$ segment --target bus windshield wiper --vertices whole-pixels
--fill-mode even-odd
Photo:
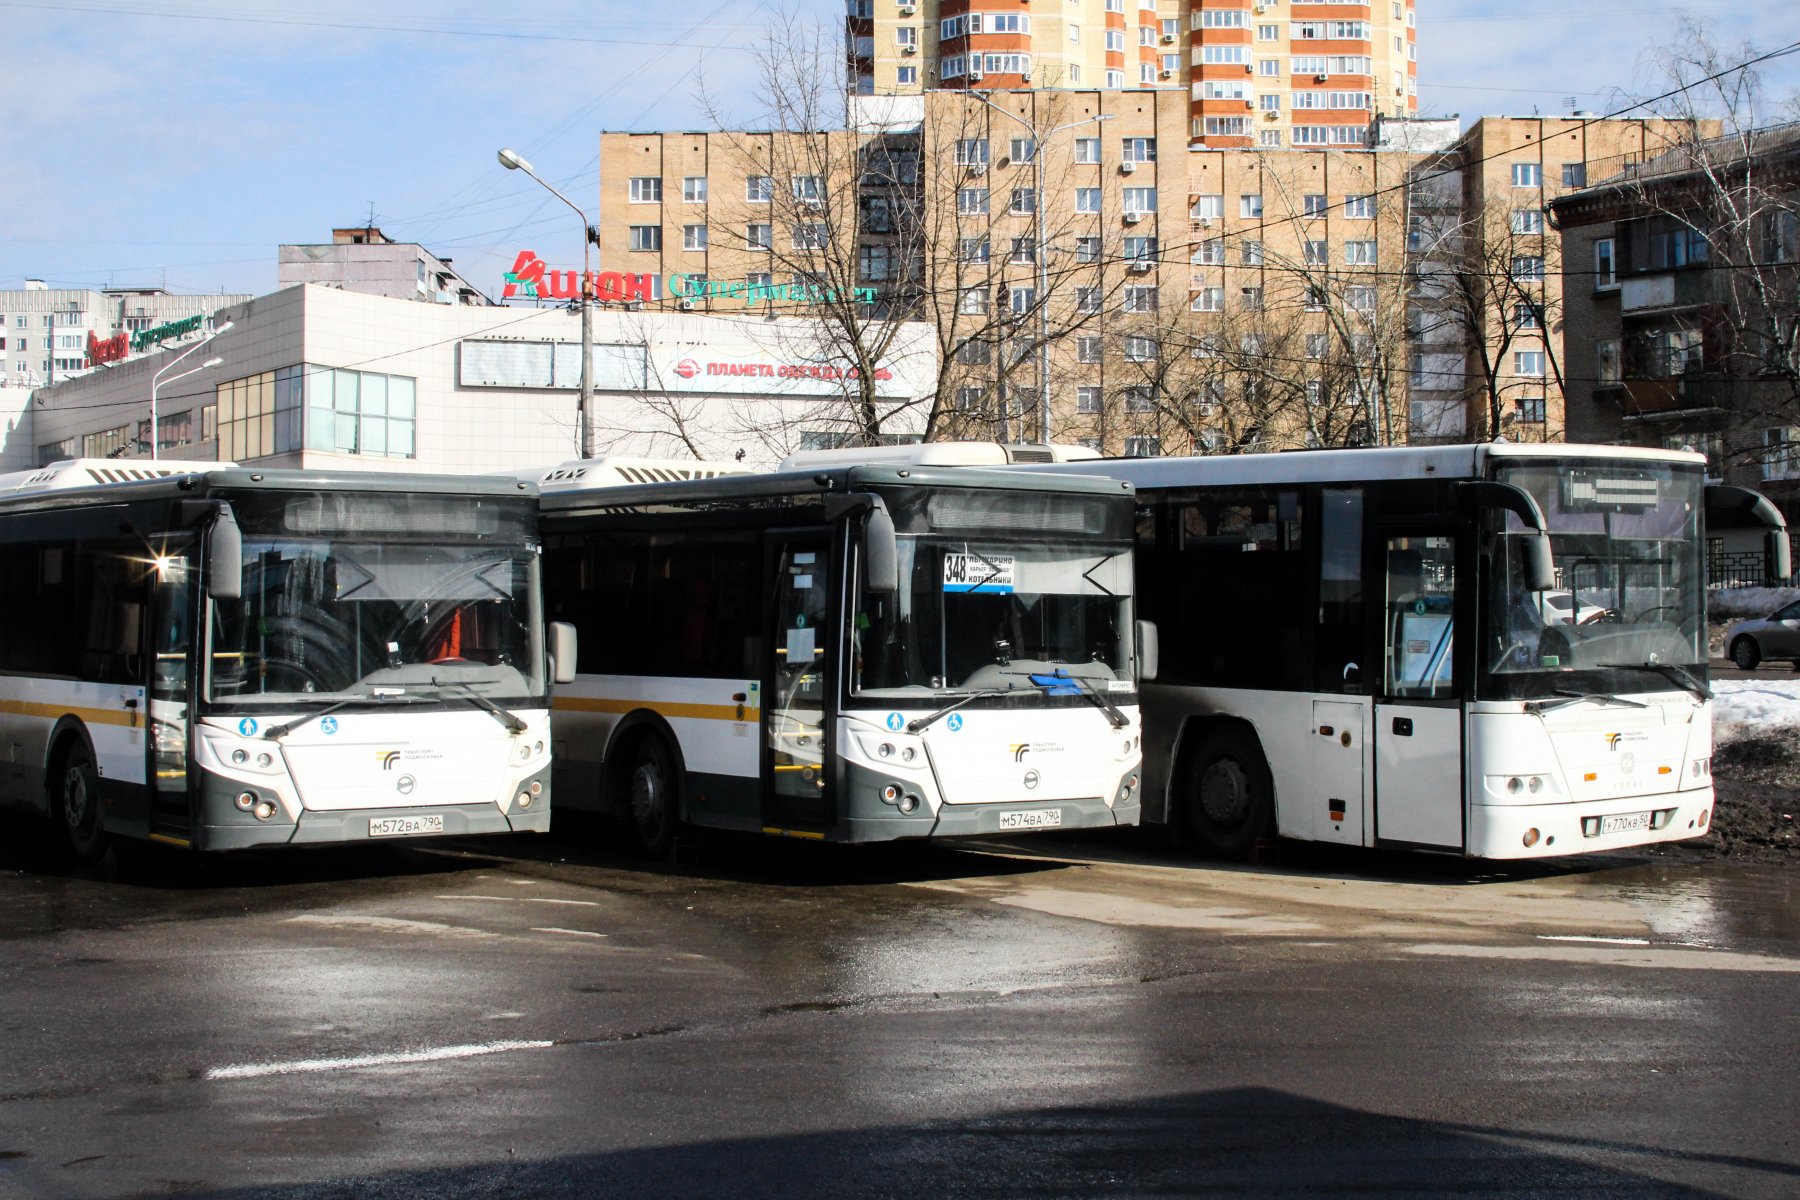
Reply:
[[[1555,695],[1559,698],[1528,702],[1524,707],[1528,713],[1535,715],[1561,708],[1582,701],[1594,701],[1606,704],[1616,704],[1630,707],[1645,708],[1650,707],[1643,703],[1604,693],[1588,693],[1562,689],[1556,689]]]
[[[1712,699],[1713,695],[1709,688],[1679,664],[1650,661],[1637,663],[1604,663],[1599,665],[1606,668],[1653,671],[1668,679],[1695,697],[1697,701],[1704,702]]]
[[[434,676],[430,681],[433,686],[442,687],[457,687],[465,689],[466,694],[465,698],[491,715],[513,734],[525,732],[528,727],[524,721],[479,693],[472,685],[464,681],[454,680],[439,680]]]
[[[1085,677],[1070,673],[1058,667],[1054,672],[1048,675],[1029,674],[1030,681],[1053,695],[1063,691],[1072,683],[1076,692],[1104,711],[1113,727],[1118,730],[1129,725],[1129,719]]]
[[[909,733],[918,733],[943,717],[963,707],[976,699],[1009,694],[1015,689],[1008,688],[990,688],[972,692],[943,707],[925,716],[908,722],[906,728]]]
[[[265,740],[276,740],[309,722],[348,707],[363,706],[383,707],[416,704],[426,702],[422,697],[399,696],[389,693],[377,692],[372,695],[344,698],[288,722],[268,728],[262,735]]]

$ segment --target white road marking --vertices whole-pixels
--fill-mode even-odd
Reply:
[[[513,896],[473,895],[437,895],[435,899],[453,901],[462,901],[466,900],[549,904],[571,906],[599,907],[599,902],[550,898]]]
[[[458,1045],[382,1054],[235,1065],[209,1069],[202,1077],[207,1080],[248,1079],[290,1074],[313,1073],[432,1062],[476,1057],[520,1050],[549,1048],[555,1044],[547,1039],[526,1041],[500,1041],[481,1044]]]
[[[424,934],[457,938],[481,939],[499,936],[488,931],[440,923],[356,914],[308,914],[287,918],[285,922],[329,928],[361,929],[385,933]]]
[[[1419,944],[1404,948],[1414,954],[1470,958],[1559,962],[1578,964],[1673,969],[1787,973],[1800,973],[1800,960],[1753,954],[1690,949],[1654,948],[1641,949],[1605,946],[1562,945],[1558,946],[1514,946]]]
[[[1607,946],[1649,946],[1650,938],[1599,937],[1581,933],[1539,933],[1537,940],[1541,942],[1595,942]]]
[[[609,934],[555,927],[532,927],[532,931],[602,939],[609,937]]]

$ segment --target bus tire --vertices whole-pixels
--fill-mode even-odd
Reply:
[[[70,737],[58,755],[51,773],[50,788],[51,817],[63,848],[78,864],[92,864],[102,857],[107,849],[108,839],[102,820],[98,776],[91,751],[80,737]]]
[[[631,745],[623,781],[626,818],[633,838],[641,853],[650,859],[661,859],[670,853],[680,822],[680,784],[674,756],[664,739],[654,732],[644,732]]]
[[[1272,778],[1258,740],[1247,728],[1229,724],[1208,732],[1185,758],[1179,817],[1190,844],[1209,857],[1239,861],[1249,857],[1259,840],[1275,836]]]

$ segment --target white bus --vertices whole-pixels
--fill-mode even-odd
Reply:
[[[0,804],[50,818],[75,858],[96,860],[114,835],[201,850],[547,828],[550,821],[548,697],[534,490],[513,480],[242,469],[230,464],[72,460],[0,479]],[[566,630],[557,649],[572,662]]]
[[[1122,483],[891,463],[746,474],[718,474],[706,466],[596,460],[557,468],[541,478],[548,612],[580,631],[582,660],[575,682],[554,701],[558,805],[618,816],[647,854],[666,852],[680,823],[842,843],[1137,823],[1140,753],[1130,558],[1134,497]]]
[[[1434,850],[1495,859],[1571,854],[1698,836],[1708,828],[1713,801],[1704,564],[1707,507],[1766,527],[1772,578],[1788,575],[1788,537],[1777,509],[1756,492],[1707,484],[1701,455],[1602,447],[1497,444],[1191,458],[1112,460],[1044,469],[1100,472],[1135,483],[1141,505],[1136,564],[1141,613],[1161,630],[1160,675],[1146,687],[1146,822],[1168,822],[1176,836],[1218,856],[1242,856],[1264,837]]]

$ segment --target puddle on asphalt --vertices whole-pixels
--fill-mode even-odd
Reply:
[[[1791,953],[1800,948],[1800,873],[1782,865],[1658,862],[1593,875],[1584,882],[1633,907],[1645,920],[1655,941]]]

